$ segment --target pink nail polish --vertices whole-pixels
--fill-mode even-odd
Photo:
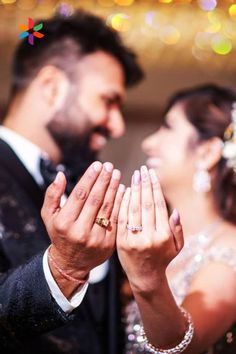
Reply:
[[[139,185],[140,183],[141,178],[140,175],[140,171],[136,170],[135,171],[133,177],[133,184],[135,185]]]
[[[180,216],[178,211],[176,210],[178,209],[174,209],[172,213],[172,216],[174,223],[176,226],[180,224]]]
[[[143,181],[146,181],[148,178],[148,170],[146,166],[141,166],[141,177]]]
[[[125,186],[122,184],[120,184],[118,190],[119,193],[123,193],[125,190]]]

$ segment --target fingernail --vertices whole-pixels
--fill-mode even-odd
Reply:
[[[128,187],[125,192],[124,198],[126,201],[129,200],[130,195],[131,191],[131,189],[132,188]]]
[[[153,184],[157,182],[158,180],[156,173],[154,169],[150,169],[149,172],[151,179],[151,181]]]
[[[174,209],[172,215],[172,216],[174,223],[176,226],[180,224],[180,216],[178,211],[176,210],[178,209]]]
[[[141,178],[140,177],[140,171],[136,170],[135,171],[133,175],[133,184],[135,185],[139,185],[140,183]]]
[[[142,179],[147,179],[148,175],[148,170],[146,166],[141,166],[141,175]]]
[[[104,162],[104,167],[107,172],[112,172],[113,168],[113,166],[110,162],[106,162],[105,164]]]
[[[54,182],[56,184],[60,184],[60,182],[61,182],[63,177],[63,173],[60,171],[59,171],[56,176]]]
[[[112,177],[113,179],[118,180],[119,180],[121,176],[121,172],[119,170],[115,169],[114,171],[113,169]]]
[[[125,186],[122,184],[120,184],[118,190],[119,193],[123,193],[125,190]]]
[[[102,163],[98,161],[97,161],[93,163],[93,167],[96,172],[97,172],[101,171],[102,167]]]

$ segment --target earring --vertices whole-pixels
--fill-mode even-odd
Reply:
[[[195,175],[194,173],[193,180],[193,189],[198,193],[205,193],[211,190],[211,178],[209,173],[206,168],[202,162],[199,162],[197,165]]]

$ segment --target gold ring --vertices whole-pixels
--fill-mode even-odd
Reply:
[[[107,218],[101,217],[97,217],[95,221],[95,223],[96,223],[100,226],[106,228],[109,226],[110,222]]]

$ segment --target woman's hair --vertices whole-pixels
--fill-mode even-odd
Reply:
[[[175,104],[180,103],[188,120],[196,129],[199,135],[199,141],[202,141],[210,139],[214,137],[219,137],[223,142],[225,130],[231,122],[231,117],[232,105],[236,100],[236,93],[227,88],[218,86],[211,84],[213,85],[205,85],[186,90],[180,91],[171,98],[166,108],[165,115]],[[216,167],[216,172],[213,185],[213,191],[216,203],[221,216],[225,219],[236,224],[236,173],[231,167],[227,166],[227,161],[223,156],[219,161]]]

